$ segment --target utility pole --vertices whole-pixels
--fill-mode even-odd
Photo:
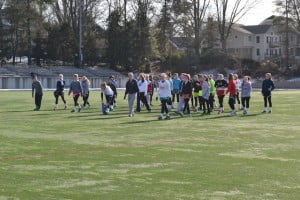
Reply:
[[[286,5],[285,9],[286,17],[285,26],[286,24],[285,30],[286,34],[285,38],[286,37],[285,45],[286,45],[285,49],[286,53],[286,68],[290,67],[289,66],[289,18],[288,20],[289,15],[288,4],[288,0],[285,1]]]
[[[79,68],[81,68],[83,64],[83,53],[82,49],[83,51],[82,38],[82,22],[83,6],[83,0],[79,0],[79,34],[78,32],[79,36],[79,40],[78,45],[79,49],[77,50],[79,50],[78,59],[78,64]]]
[[[28,58],[28,65],[31,65],[32,64],[31,59],[32,50],[31,39],[30,20],[30,0],[27,0],[27,9],[26,7],[27,11],[27,41],[28,45],[27,43],[28,47],[27,45],[28,56],[27,54]]]
[[[0,1],[0,62],[2,58],[2,52],[3,48],[2,44],[3,46],[3,39],[2,41],[3,37],[3,34],[2,29],[3,31],[2,18],[2,8],[4,4],[4,2],[2,1]]]

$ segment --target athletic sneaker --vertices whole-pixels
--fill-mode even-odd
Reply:
[[[54,106],[54,110],[57,110],[58,109],[58,105],[57,104]]]
[[[182,117],[184,117],[184,113],[182,111],[180,112],[177,113]]]
[[[169,115],[167,115],[165,119],[168,120],[170,120],[171,119]]]
[[[163,118],[163,116],[161,115],[159,115],[158,120],[162,120]]]
[[[271,114],[273,112],[271,110],[267,113]]]
[[[262,113],[267,113],[267,111],[265,110],[263,110]]]
[[[232,117],[237,115],[235,111],[232,111],[229,116],[231,116]]]
[[[71,113],[74,113],[76,110],[73,108],[71,111]]]
[[[69,107],[65,104],[64,109],[65,110]]]

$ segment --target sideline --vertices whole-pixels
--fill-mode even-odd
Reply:
[[[0,91],[32,91],[32,89],[0,89]],[[274,92],[279,91],[300,91],[300,87],[299,89],[275,89]],[[102,89],[98,88],[90,88],[91,91],[99,91]],[[57,90],[53,88],[47,89],[43,88],[45,89],[42,90],[47,91],[54,91]],[[125,88],[117,88],[118,91],[125,91]],[[260,88],[253,88],[254,91],[259,91],[262,89]],[[69,89],[70,88],[66,88],[65,91],[68,91]]]
[[[32,89],[0,89],[0,91],[32,91]],[[54,91],[57,89],[51,88],[47,89],[45,88],[44,87],[43,91]],[[99,91],[102,89],[100,88],[90,88],[91,91]],[[117,88],[118,91],[125,91],[125,88]],[[70,88],[65,88],[65,91],[68,91],[69,89]]]

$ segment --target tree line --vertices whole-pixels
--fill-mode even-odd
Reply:
[[[16,0],[1,0],[0,5],[0,58],[12,58],[13,63],[17,62],[15,57],[27,55],[29,64],[42,65],[42,61],[49,63],[59,60],[63,64],[78,65],[79,34],[79,9],[82,4],[82,49],[84,57],[84,64],[91,66],[102,62],[107,63],[113,68],[121,68],[125,70],[136,70],[140,69],[149,70],[154,60],[158,60],[166,67],[172,66],[182,55],[172,52],[173,47],[172,38],[177,37],[190,38],[190,51],[184,62],[191,65],[196,64],[206,59],[201,59],[205,53],[212,51],[216,45],[217,40],[221,46],[221,53],[226,54],[227,41],[232,27],[237,22],[261,0],[26,0],[22,1]],[[282,14],[288,12],[290,17],[298,23],[297,29],[300,30],[299,4],[300,0],[288,0],[288,9],[284,9],[286,0],[279,0],[274,3]],[[202,51],[203,40],[207,41],[206,50]]]

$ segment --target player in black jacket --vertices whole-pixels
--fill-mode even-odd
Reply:
[[[190,80],[190,76],[186,74],[182,75],[182,81],[183,79],[182,88],[180,95],[184,100],[184,108],[182,112],[180,113],[182,117],[185,111],[187,111],[187,114],[191,115],[190,114],[189,101],[192,96],[193,86],[191,81]]]
[[[64,103],[64,109],[67,109],[67,105],[66,101],[64,97],[64,93],[65,81],[63,79],[63,74],[59,74],[59,80],[57,82],[56,86],[56,90],[54,91],[55,103],[54,110],[57,110],[58,108],[58,100],[60,96],[61,98]]]

